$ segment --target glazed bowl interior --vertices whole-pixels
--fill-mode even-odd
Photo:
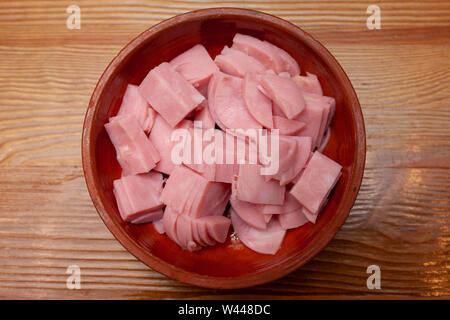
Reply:
[[[225,288],[247,287],[276,279],[300,267],[325,247],[346,219],[353,204],[360,186],[365,160],[365,143],[364,126],[359,103],[349,80],[337,62],[325,48],[300,29],[281,19],[263,13],[242,9],[218,8],[191,12],[165,21],[151,28],[129,43],[110,64],[101,78],[93,94],[86,116],[82,145],[83,163],[88,189],[97,210],[109,229],[125,248],[150,267],[175,279],[204,287]],[[226,45],[230,46],[235,33],[243,33],[271,42],[287,51],[298,61],[303,74],[307,71],[318,75],[325,95],[336,98],[336,114],[331,127],[331,139],[323,152],[343,166],[342,177],[333,191],[327,206],[320,214],[316,224],[309,223],[299,228],[288,231],[281,249],[274,255],[259,254],[228,238],[227,242],[193,253],[184,251],[166,236],[158,234],[151,224],[137,225],[126,223],[120,218],[112,190],[113,180],[120,178],[121,172],[114,149],[104,129],[104,124],[117,113],[127,84],[139,84],[151,69],[164,61],[168,61],[196,44],[204,45],[213,58]]]

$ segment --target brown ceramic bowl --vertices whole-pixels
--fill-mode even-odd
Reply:
[[[274,16],[246,9],[215,8],[191,12],[174,17],[151,27],[125,46],[109,65],[100,79],[91,98],[86,114],[82,140],[82,159],[87,186],[93,202],[99,214],[109,229],[125,248],[145,264],[157,271],[177,280],[203,287],[218,288],[242,288],[264,283],[277,279],[295,270],[310,260],[327,245],[345,221],[353,205],[359,189],[365,164],[365,134],[363,118],[358,100],[350,81],[337,61],[321,44],[295,25]],[[316,224],[309,223],[303,227],[288,231],[281,249],[274,255],[259,254],[229,239],[224,243],[192,253],[181,249],[165,235],[158,234],[152,224],[134,225],[126,223],[120,218],[112,190],[112,181],[120,177],[121,170],[115,156],[115,152],[103,126],[109,118],[117,114],[127,83],[139,84],[151,68],[171,59],[196,44],[203,44],[212,56],[218,54],[224,45],[231,45],[233,36],[238,32],[267,40],[289,52],[298,62],[303,72],[307,71],[318,75],[326,95],[334,97],[337,105],[335,117],[331,127],[331,139],[323,152],[343,166],[343,173],[326,207],[321,213]]]

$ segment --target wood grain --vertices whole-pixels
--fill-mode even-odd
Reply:
[[[368,31],[365,24],[367,7],[372,1],[247,1],[244,6],[240,2],[147,1],[75,1],[82,9],[82,30],[68,30],[65,26],[67,1],[26,1],[0,2],[0,298],[228,298],[233,297],[280,298],[325,297],[329,298],[381,296],[386,297],[450,297],[450,266],[449,253],[450,231],[450,43],[450,3],[446,1],[378,1],[382,14],[382,30]],[[173,15],[209,6],[243,6],[275,14],[300,26],[324,44],[344,67],[355,88],[363,108],[368,139],[367,165],[360,194],[348,220],[329,246],[310,263],[287,277],[266,285],[239,291],[217,291],[192,287],[169,279],[149,269],[124,250],[108,231],[96,213],[85,187],[80,158],[80,142],[84,113],[95,84],[108,63],[128,41],[150,26]],[[366,267],[372,264],[380,265],[382,272],[382,289],[374,291],[366,289]],[[73,263],[82,269],[82,290],[66,289],[66,268]]]
[[[84,178],[79,167],[5,167],[0,169],[3,182],[0,191],[3,196],[0,200],[0,262],[0,293],[4,289],[33,289],[32,291],[18,290],[20,297],[58,297],[58,291],[78,297],[135,297],[174,298],[185,297],[196,298],[210,296],[219,297],[232,295],[260,297],[277,296],[310,296],[335,295],[358,296],[372,294],[364,287],[367,276],[365,270],[370,263],[381,266],[383,280],[381,295],[424,296],[448,295],[448,248],[450,240],[450,232],[448,225],[450,174],[447,169],[377,168],[367,170],[359,197],[348,220],[331,244],[310,263],[300,270],[276,282],[250,289],[235,291],[214,291],[191,287],[169,279],[147,268],[127,253],[110,234],[93,209],[84,184]],[[82,271],[82,291],[67,291],[65,284],[67,267],[73,264],[79,265]]]

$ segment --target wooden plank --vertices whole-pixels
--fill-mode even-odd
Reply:
[[[407,44],[400,46],[389,44],[385,45],[370,45],[358,49],[356,45],[333,45],[329,47],[346,70],[360,99],[366,124],[368,149],[367,158],[367,167],[403,166],[414,167],[448,167],[450,157],[449,106],[450,88],[447,84],[450,80],[450,45],[422,45]],[[0,111],[0,165],[80,165],[80,144],[83,118],[90,96],[103,69],[119,50],[117,46],[98,46],[95,50],[86,45],[68,45],[62,46],[35,48],[16,46],[14,52],[7,46],[0,46],[0,100],[2,104]],[[397,56],[402,57],[402,63],[398,62]],[[31,58],[23,59],[24,55]]]
[[[338,42],[352,42],[360,44],[365,42],[382,41],[398,42],[405,39],[446,42],[448,40],[450,4],[444,1],[384,1],[378,4],[382,11],[382,29],[369,33],[366,28],[367,8],[374,1],[366,0],[356,2],[348,1],[276,1],[247,1],[244,5],[238,1],[229,1],[217,3],[198,1],[135,1],[131,3],[115,1],[104,1],[100,2],[81,0],[76,2],[82,10],[82,30],[67,30],[65,23],[68,16],[66,9],[69,3],[57,1],[27,1],[9,2],[0,3],[0,21],[1,31],[0,44],[29,46],[62,45],[69,43],[81,43],[95,45],[106,43],[123,46],[142,31],[163,20],[188,11],[210,7],[243,7],[263,11],[280,17],[300,26],[323,41]]]
[[[84,10],[83,14],[88,23],[98,23],[110,24],[112,20],[118,24],[154,23],[187,11],[211,7],[241,7],[264,11],[294,22],[299,21],[305,21],[310,23],[333,24],[339,23],[350,24],[357,24],[365,21],[367,17],[366,10],[368,6],[375,3],[369,0],[355,2],[351,1],[298,1],[294,0],[288,1],[257,1],[251,0],[242,5],[240,1],[209,2],[197,1],[135,1],[131,2],[104,1],[100,3],[90,0],[81,0],[76,3]],[[422,26],[427,25],[448,25],[449,21],[447,13],[450,9],[449,3],[442,1],[429,1],[410,0],[401,2],[395,1],[384,1],[379,4],[383,14],[383,23],[387,26],[395,26],[409,24]],[[35,1],[30,0],[10,3],[4,3],[0,5],[2,20],[9,24],[20,24],[21,19],[29,24],[44,22],[48,24],[57,24],[61,19],[65,20],[68,15],[64,12],[69,3],[54,1]]]
[[[366,170],[360,194],[348,220],[336,237],[312,262],[290,275],[273,283],[245,290],[223,292],[192,287],[169,279],[151,270],[136,260],[114,239],[98,217],[90,203],[80,167],[23,167],[5,166],[0,168],[1,183],[0,188],[0,277],[0,296],[5,296],[14,288],[18,288],[17,297],[37,298],[56,297],[60,294],[76,298],[89,297],[141,298],[220,297],[227,295],[265,297],[275,295],[296,297],[313,296],[361,296],[375,294],[366,288],[366,267],[372,264],[379,265],[382,271],[382,290],[376,293],[393,296],[426,296],[449,295],[448,276],[448,251],[450,232],[448,225],[450,174],[448,169],[376,168]],[[73,264],[80,266],[82,273],[82,290],[68,291],[65,287],[67,267]]]

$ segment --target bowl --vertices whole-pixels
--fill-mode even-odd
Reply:
[[[232,8],[215,8],[189,12],[166,20],[152,27],[127,44],[106,68],[93,93],[86,113],[82,139],[82,160],[87,187],[95,207],[109,230],[126,249],[149,267],[171,278],[197,286],[213,288],[243,288],[268,282],[284,276],[308,262],[326,246],[345,221],[354,203],[361,183],[365,161],[365,129],[360,105],[351,83],[336,59],[316,40],[297,26],[271,15],[251,10]],[[226,45],[231,45],[233,36],[238,32],[269,41],[287,51],[298,61],[303,73],[307,71],[318,75],[325,94],[336,99],[336,114],[331,127],[331,138],[323,152],[343,166],[342,175],[325,208],[320,214],[316,224],[309,223],[299,228],[288,231],[281,248],[275,255],[257,254],[238,241],[228,238],[226,242],[197,252],[184,251],[166,236],[158,234],[152,224],[134,225],[124,222],[120,217],[113,193],[113,180],[120,178],[121,169],[117,161],[114,149],[104,128],[104,124],[117,113],[127,84],[140,84],[150,69],[173,58],[196,44],[203,44],[213,57]]]

